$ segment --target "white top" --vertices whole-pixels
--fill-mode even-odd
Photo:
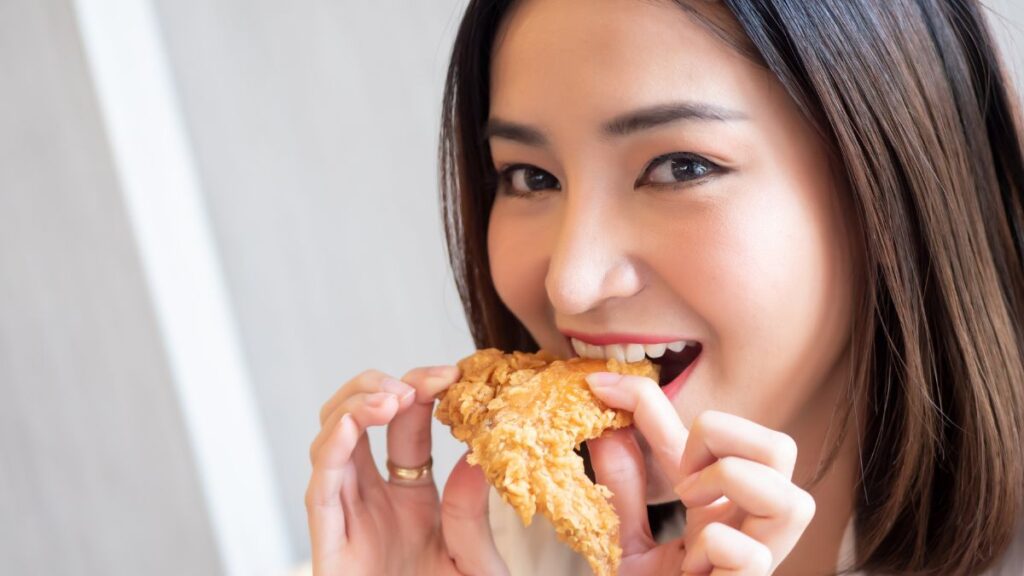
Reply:
[[[500,496],[492,489],[490,495],[490,521],[497,547],[509,568],[511,576],[531,576],[537,574],[546,574],[572,576],[593,576],[586,561],[557,539],[554,530],[546,518],[538,514],[529,527],[524,527],[514,509],[501,500]],[[1016,537],[997,565],[980,576],[1024,576],[1024,522],[1019,522]],[[844,533],[837,562],[837,571],[850,566],[854,557],[855,535],[854,524],[851,518]],[[665,540],[680,536],[682,525],[678,523],[667,528],[661,536]],[[849,576],[866,576],[862,571]]]
[[[509,567],[511,576],[533,576],[537,574],[564,576],[593,576],[586,561],[558,540],[549,522],[539,513],[529,527],[524,527],[515,511],[492,489],[489,497],[490,521],[497,548]],[[1016,536],[998,563],[980,576],[1024,576],[1024,520],[1018,524]],[[854,524],[851,519],[844,533],[837,562],[837,571],[849,566],[854,556],[855,535]],[[662,539],[670,539],[679,536],[682,528],[681,523],[665,528]],[[286,574],[289,576],[312,576],[312,567],[307,563]],[[862,571],[848,576],[866,576]]]

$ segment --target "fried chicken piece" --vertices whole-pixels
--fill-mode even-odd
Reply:
[[[584,377],[591,372],[608,371],[658,378],[658,368],[646,360],[635,363],[576,358],[562,361],[543,351],[536,354],[485,349],[458,362],[462,380],[447,388],[434,414],[441,422],[450,426],[454,437],[470,445],[469,463],[480,465],[489,481],[507,503],[513,506],[526,526],[538,510],[551,521],[559,538],[585,557],[597,576],[616,575],[622,552],[619,543],[619,519],[608,500],[613,493],[605,486],[591,482],[585,474],[582,458],[574,452],[584,440],[598,437],[607,429],[620,428],[631,424],[631,414],[607,407],[591,393]]]

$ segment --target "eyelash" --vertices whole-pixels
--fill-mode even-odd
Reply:
[[[697,176],[672,183],[664,183],[652,184],[656,188],[675,190],[697,184],[727,171],[723,167],[699,155],[685,152],[675,152],[658,156],[646,165],[641,176],[633,185],[643,185],[655,167],[659,167],[664,161],[685,160],[704,167],[705,172]],[[541,193],[552,189],[551,187],[523,192],[512,188],[512,180],[516,170],[533,170],[554,178],[550,173],[529,164],[514,164],[499,170],[499,192],[504,195],[516,197],[535,197]],[[561,190],[561,185],[555,180],[554,190]]]

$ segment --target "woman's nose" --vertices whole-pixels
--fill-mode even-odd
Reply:
[[[545,285],[551,305],[561,315],[576,315],[598,309],[610,299],[631,297],[642,289],[642,281],[637,269],[635,257],[630,250],[631,231],[621,215],[612,214],[614,206],[601,202],[570,202],[566,206],[549,262]]]

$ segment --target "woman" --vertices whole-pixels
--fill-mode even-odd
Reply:
[[[447,81],[442,129],[442,185],[451,260],[477,347],[551,351],[562,356],[658,355],[669,342],[692,349],[696,358],[666,376],[670,383],[598,373],[588,382],[606,404],[634,412],[636,432],[610,434],[588,444],[596,479],[610,487],[622,522],[623,574],[823,574],[836,573],[1023,574],[1024,413],[1024,165],[1012,97],[979,3],[966,0],[521,0],[470,1],[458,34]],[[541,574],[574,570],[517,525],[488,517],[488,489],[479,471],[460,460],[439,498],[429,473],[430,416],[434,395],[458,378],[456,368],[413,369],[400,380],[369,370],[346,383],[323,408],[307,499],[315,571],[319,574],[503,574],[513,565]],[[365,427],[388,425],[389,480],[377,475],[364,434]]]

